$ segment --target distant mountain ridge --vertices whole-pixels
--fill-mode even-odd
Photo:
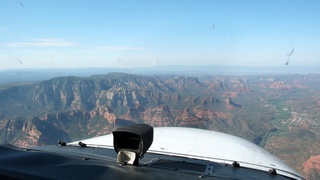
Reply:
[[[99,67],[94,68],[44,68],[0,69],[0,84],[22,82],[27,82],[42,81],[50,79],[56,77],[75,76],[82,77],[87,77],[98,74],[103,74],[115,72],[146,75],[151,75],[158,74],[156,75],[178,74],[186,76],[211,75],[257,75],[290,74],[302,74],[319,73],[320,66],[257,66],[223,65],[164,65],[162,66],[147,67],[125,68]]]
[[[233,102],[230,98],[224,101],[225,97],[217,98],[206,91],[215,91],[210,90],[209,86],[202,83],[195,77],[189,77],[177,76],[173,77],[141,76],[123,73],[110,73],[105,75],[95,75],[87,78],[71,76],[55,78],[26,86],[13,87],[0,91],[0,106],[3,118],[2,123],[11,124],[15,124],[16,118],[21,120],[18,122],[26,121],[30,124],[20,123],[15,129],[22,129],[25,133],[14,133],[21,135],[14,138],[8,138],[9,136],[2,132],[5,137],[6,141],[19,145],[24,136],[31,133],[31,127],[37,128],[37,125],[44,126],[43,122],[53,124],[52,128],[58,131],[62,130],[65,134],[64,138],[71,140],[88,136],[93,136],[103,133],[93,129],[102,129],[97,126],[90,127],[92,124],[108,126],[106,133],[109,133],[116,124],[115,123],[117,118],[124,119],[136,122],[145,122],[155,126],[187,126],[203,128],[208,128],[217,119],[230,116],[214,115],[217,114],[222,114],[231,109],[237,110],[242,106]],[[69,135],[78,131],[64,124],[73,124],[75,120],[83,133],[78,135]],[[49,137],[54,135],[48,134],[41,134],[42,137],[49,136],[41,139],[39,144],[44,144],[51,142]],[[207,110],[211,112],[208,116],[197,117],[197,112]],[[33,140],[28,143],[24,142],[23,146],[34,145],[38,145],[38,141]],[[30,123],[34,122],[32,127]],[[37,122],[41,120],[42,123]]]

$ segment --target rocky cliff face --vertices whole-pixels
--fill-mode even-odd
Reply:
[[[3,134],[2,142],[9,142],[23,147],[56,142],[57,137],[54,133],[62,135],[59,137],[68,140],[79,139],[109,133],[115,126],[130,122],[148,123],[154,126],[191,126],[204,128],[204,125],[200,125],[195,122],[189,125],[188,116],[197,119],[194,115],[182,109],[194,106],[212,108],[219,99],[212,97],[198,97],[199,93],[206,88],[197,78],[179,76],[171,78],[165,78],[141,76],[117,73],[112,73],[105,75],[93,76],[88,78],[70,77],[55,78],[26,87],[15,87],[1,92],[3,97],[0,101],[0,104],[5,104],[9,102],[13,106],[0,106],[5,114],[1,114],[1,125],[4,129],[0,132]],[[24,111],[13,111],[21,104],[26,107]],[[193,92],[192,96],[184,96]],[[5,117],[14,117],[13,119],[3,118]]]
[[[24,120],[21,118],[7,118],[3,116],[2,117],[0,120],[0,131],[1,139],[3,143],[9,143],[14,139],[15,139],[16,134],[18,134],[22,129],[24,124]]]
[[[174,115],[172,114],[169,106],[167,105],[161,105],[154,108],[150,108],[140,113],[139,114],[139,119],[140,119],[145,123],[149,124],[156,127],[167,127],[174,126],[174,122],[173,119]]]
[[[205,129],[207,123],[206,119],[201,119],[196,116],[192,113],[190,112],[189,108],[185,108],[181,110],[175,118],[174,120],[175,122],[175,126],[189,127],[193,127]]]

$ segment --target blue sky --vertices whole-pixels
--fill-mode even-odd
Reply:
[[[246,0],[205,0],[136,1],[124,0],[104,1],[100,0],[84,1],[70,1],[60,0],[50,1],[28,0],[0,0],[0,69],[21,68],[62,67],[66,68],[75,67],[146,67],[166,65],[237,65],[260,66],[283,66],[288,59],[287,55],[294,47],[294,52],[289,58],[289,66],[320,66],[320,1],[316,0],[270,0],[266,1]]]

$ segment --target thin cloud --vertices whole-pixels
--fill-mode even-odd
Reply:
[[[126,51],[142,51],[150,49],[148,47],[134,46],[99,46],[101,47],[96,47],[92,49],[81,50],[81,52],[89,52],[87,53],[94,52],[109,52]]]
[[[145,47],[133,46],[106,46],[104,47],[100,47],[104,50],[111,51],[116,51],[131,50],[144,50],[149,49]]]
[[[117,51],[132,50],[145,50],[149,49],[147,47],[131,46],[105,46],[97,48],[97,51]]]
[[[9,47],[13,48],[20,47],[60,47],[73,46],[74,44],[74,43],[67,41],[66,41],[62,39],[32,39],[26,42],[18,43],[8,43],[4,44],[5,47]]]

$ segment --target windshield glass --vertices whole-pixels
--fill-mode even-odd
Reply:
[[[0,143],[9,143],[21,147],[54,144],[59,140],[73,141],[111,133],[113,127],[136,123],[145,123],[155,126],[184,126],[219,131],[239,136],[259,145],[275,155],[308,178],[316,177],[320,170],[312,163],[320,159],[320,132],[319,128],[320,92],[319,76],[320,58],[320,2],[316,0],[304,1],[280,0],[259,1],[247,0],[156,1],[72,1],[0,0]]]

